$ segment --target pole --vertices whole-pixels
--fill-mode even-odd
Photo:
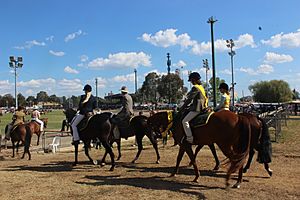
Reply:
[[[16,105],[15,109],[19,108],[18,107],[18,103],[17,90],[17,75],[16,68],[17,68],[15,64],[14,68],[15,82],[15,103]]]
[[[137,93],[137,71],[138,70],[134,69],[135,77],[135,93]]]
[[[96,87],[96,106],[98,109],[98,80],[96,77],[95,81]]]
[[[168,77],[169,75],[168,80],[168,94],[169,92],[168,96],[169,98],[168,102],[170,105],[171,101],[171,87],[170,72],[171,61],[170,58],[170,53],[167,53],[167,63],[168,69],[167,67],[168,73]]]
[[[230,54],[231,58],[231,66],[232,80],[232,107],[234,107],[234,93],[235,95],[234,90],[234,83],[235,85],[234,80],[234,76],[233,72],[234,74],[233,69],[233,55],[232,46],[231,48],[231,56]]]
[[[213,28],[213,24],[218,20],[214,20],[211,16],[207,22],[208,23],[210,23],[211,27],[211,38],[212,54],[212,68],[213,84],[213,105],[215,108],[217,104],[216,103],[216,81],[215,66],[215,62],[214,45],[214,39]]]

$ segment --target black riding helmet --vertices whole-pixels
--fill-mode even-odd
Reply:
[[[92,91],[92,87],[88,84],[87,83],[84,87],[83,91],[86,91],[91,92]]]
[[[224,83],[222,83],[219,85],[219,89],[225,89],[227,92],[229,89],[229,88],[228,84],[227,84],[223,82]]]
[[[188,82],[189,81],[191,81],[191,79],[198,80],[200,80],[201,77],[199,73],[197,72],[192,72],[189,76]]]

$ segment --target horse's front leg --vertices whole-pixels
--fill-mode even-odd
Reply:
[[[174,171],[171,175],[171,176],[175,176],[177,174],[179,170],[179,166],[185,152],[185,149],[182,144],[180,144],[180,148],[177,156],[176,166]]]
[[[268,173],[270,177],[272,176],[273,172],[273,170],[271,170],[268,163],[264,163],[264,167],[265,169]]]
[[[78,147],[79,143],[75,143],[74,145],[75,151],[74,156],[75,154],[75,160],[73,164],[73,166],[76,166],[78,163]]]
[[[12,157],[14,158],[15,156],[15,143],[16,142],[12,141],[12,145],[13,153]]]
[[[37,143],[37,147],[39,144],[41,131],[39,135],[38,134]]]
[[[117,161],[120,160],[121,156],[122,156],[121,153],[121,137],[120,139],[116,139],[115,142],[117,143],[118,155],[117,160],[116,158]]]
[[[84,146],[85,154],[88,158],[91,163],[95,165],[97,165],[97,160],[95,161],[90,157],[89,153],[89,149],[90,141],[84,141]]]

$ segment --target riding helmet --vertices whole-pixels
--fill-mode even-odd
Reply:
[[[222,83],[219,85],[219,89],[225,89],[227,92],[229,89],[229,88],[228,84],[227,84],[223,82],[224,83]]]
[[[189,81],[193,80],[192,79],[196,80],[200,80],[201,78],[200,74],[197,72],[192,72],[189,76],[188,82]]]
[[[92,91],[92,87],[88,84],[87,83],[84,87],[83,91],[86,91],[91,92]]]

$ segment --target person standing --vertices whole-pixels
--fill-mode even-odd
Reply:
[[[88,115],[93,112],[93,108],[94,110],[97,106],[97,102],[94,96],[91,94],[92,88],[89,84],[85,85],[83,91],[86,93],[83,95],[81,95],[80,101],[78,107],[78,111],[74,118],[72,120],[71,124],[73,135],[73,141],[72,143],[73,145],[78,144],[80,139],[77,126],[82,120],[86,115]]]
[[[40,132],[43,132],[44,127],[44,123],[41,119],[40,121],[40,115],[41,115],[37,107],[34,107],[34,109],[31,115],[32,120],[38,122],[36,123],[40,124]]]
[[[222,95],[221,94],[221,99],[219,104],[214,110],[214,111],[218,111],[227,110],[229,111],[230,103],[230,98],[229,87],[226,83],[222,83],[219,85],[219,89]]]
[[[187,95],[187,99],[185,100],[183,105],[179,108],[179,112],[188,111],[187,115],[183,118],[182,123],[184,130],[186,134],[186,141],[189,143],[193,143],[193,137],[191,129],[189,122],[196,116],[205,110],[208,106],[208,99],[205,92],[200,80],[201,78],[200,74],[196,72],[192,72],[189,76],[188,80],[193,86],[190,91]]]
[[[19,106],[17,110],[14,114],[12,118],[12,121],[9,125],[8,123],[8,127],[5,133],[5,138],[6,140],[10,140],[10,136],[12,129],[16,126],[20,124],[24,124],[25,122],[25,117],[26,115],[24,111],[25,108],[23,106]]]

